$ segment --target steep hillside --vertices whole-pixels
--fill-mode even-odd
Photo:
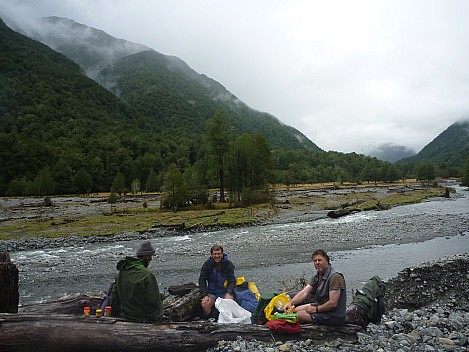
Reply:
[[[238,99],[217,82],[190,69],[188,65],[178,58],[164,55],[154,51],[148,51],[135,54],[122,59],[113,65],[103,70],[97,80],[142,114],[155,120],[164,135],[184,135],[191,138],[203,132],[206,120],[212,117],[217,110],[222,110],[233,125],[237,133],[248,132],[261,132],[274,147],[300,149],[305,148],[317,151],[321,150],[310,141],[300,132],[289,126],[283,124],[270,114],[255,111]]]
[[[89,77],[95,78],[96,74],[103,68],[113,63],[123,57],[142,51],[152,50],[146,46],[110,36],[103,31],[85,26],[69,19],[57,17],[48,17],[37,20],[38,22],[24,29],[18,28],[18,31],[34,39],[47,45],[56,51],[60,52],[80,65]]]
[[[110,92],[84,75],[77,64],[46,46],[11,30],[0,19],[0,105],[0,195],[5,193],[11,180],[31,180],[42,170],[47,167],[58,185],[63,185],[57,191],[68,192],[73,191],[73,180],[78,170],[83,168],[92,176],[95,190],[108,189],[116,172],[134,168],[130,161],[157,147],[158,139],[150,133],[144,121],[131,111]]]
[[[465,121],[457,122],[450,126],[419,152],[419,153],[412,157],[400,160],[399,162],[408,162],[431,161],[443,162],[450,166],[459,166],[463,165],[465,160],[469,157],[469,120]]]
[[[50,46],[81,65],[88,75],[118,96],[131,107],[136,109],[157,125],[153,126],[165,136],[178,136],[190,140],[197,140],[203,130],[206,121],[214,115],[216,111],[222,110],[237,132],[261,132],[273,146],[280,148],[306,149],[314,151],[322,151],[318,147],[299,131],[282,123],[272,115],[252,109],[238,99],[216,81],[194,71],[183,61],[176,57],[164,55],[141,45],[115,38],[99,30],[82,25],[68,19],[50,17],[41,20],[35,30],[29,30],[27,34]]]

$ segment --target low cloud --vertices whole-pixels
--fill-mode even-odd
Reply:
[[[164,54],[178,56],[198,72],[218,81],[237,97],[254,109],[267,112],[302,132],[322,149],[346,152],[360,152],[374,145],[394,145],[418,151],[461,117],[469,116],[469,47],[467,43],[469,2],[460,0],[449,1],[431,0],[359,1],[335,0],[324,2],[294,0],[282,2],[240,0],[235,2],[141,0],[137,2],[108,0],[69,0],[3,0],[0,5],[0,14],[22,24],[30,17],[61,16],[103,30],[113,36],[145,45]]]

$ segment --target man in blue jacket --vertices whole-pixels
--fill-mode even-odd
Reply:
[[[227,255],[223,251],[223,247],[220,245],[213,245],[211,248],[211,257],[205,261],[201,269],[199,280],[199,288],[203,297],[201,303],[204,317],[212,316],[217,313],[211,311],[215,303],[216,298],[234,299],[233,292],[236,282],[236,278],[234,274],[235,265],[229,260]]]

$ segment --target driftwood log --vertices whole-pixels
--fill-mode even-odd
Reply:
[[[30,304],[19,307],[18,312],[21,314],[40,314],[45,315],[66,314],[79,316],[83,314],[83,308],[88,305],[92,312],[101,307],[102,298],[84,295],[73,295],[61,298],[57,300],[49,301],[36,304]],[[197,287],[181,297],[169,297],[163,302],[164,306],[164,316],[169,320],[173,322],[178,322],[189,321],[202,314],[200,303],[201,295]]]
[[[0,314],[0,351],[64,351],[68,352],[79,351],[124,351],[128,352],[149,350],[168,351],[203,351],[216,345],[221,340],[235,340],[239,335],[247,340],[270,341],[283,340],[303,340],[310,339],[315,343],[319,344],[339,338],[349,341],[357,341],[357,332],[363,332],[368,322],[367,314],[358,307],[348,312],[348,323],[343,326],[334,327],[309,324],[301,325],[301,334],[289,335],[276,334],[263,325],[249,324],[219,324],[202,320],[190,321],[181,321],[185,319],[192,319],[191,306],[200,302],[200,294],[197,287],[179,299],[171,298],[165,300],[165,314],[172,322],[141,323],[133,322],[124,319],[103,317],[97,318],[93,316],[94,310],[100,306],[101,298],[82,295],[72,296],[53,301],[19,307],[19,314]],[[83,306],[91,306],[92,317],[83,317]],[[182,293],[191,288],[191,284],[176,287],[173,291]]]
[[[357,333],[363,329],[355,325],[347,325],[339,327],[329,327],[318,325],[302,325],[300,334],[290,335],[273,334],[267,327],[261,325],[225,324],[210,323],[206,321],[171,323],[137,323],[114,318],[100,317],[102,318],[57,314],[38,314],[26,313],[22,314],[0,313],[0,351],[26,352],[59,351],[73,352],[78,351],[123,351],[127,352],[157,350],[161,352],[172,351],[204,351],[208,348],[216,346],[219,340],[235,340],[237,336],[241,336],[245,339],[250,340],[255,339],[259,341],[290,340],[303,340],[310,339],[317,344],[339,338],[350,341],[357,341]]]
[[[336,209],[338,210],[329,211],[327,214],[327,216],[334,219],[349,215],[362,211],[359,209]]]

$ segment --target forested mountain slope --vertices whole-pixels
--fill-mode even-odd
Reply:
[[[79,169],[84,169],[92,176],[95,190],[109,190],[112,179],[118,171],[137,172],[134,162],[147,153],[159,154],[158,146],[159,140],[141,117],[131,111],[117,97],[94,81],[85,76],[79,66],[63,55],[42,44],[13,31],[0,20],[0,155],[2,166],[0,170],[0,194],[5,194],[11,180],[31,180],[46,167],[60,188],[57,192],[73,192],[73,179]],[[166,145],[162,149],[166,151],[171,148]]]
[[[216,111],[222,111],[235,129],[234,133],[251,132],[261,132],[274,147],[283,148],[306,149],[314,151],[322,151],[318,147],[299,131],[282,123],[272,115],[254,110],[243,103],[216,81],[194,71],[183,61],[177,57],[164,55],[147,47],[115,38],[101,31],[63,18],[49,17],[41,20],[36,28],[27,32],[28,36],[35,38],[61,52],[74,61],[80,64],[87,74],[122,99],[126,104],[142,113],[162,135],[182,138],[186,141],[198,140],[207,120],[213,117]]]
[[[454,123],[441,133],[431,142],[422,149],[419,153],[414,156],[400,160],[399,162],[410,162],[431,161],[444,163],[449,166],[461,166],[469,156],[469,120]]]

